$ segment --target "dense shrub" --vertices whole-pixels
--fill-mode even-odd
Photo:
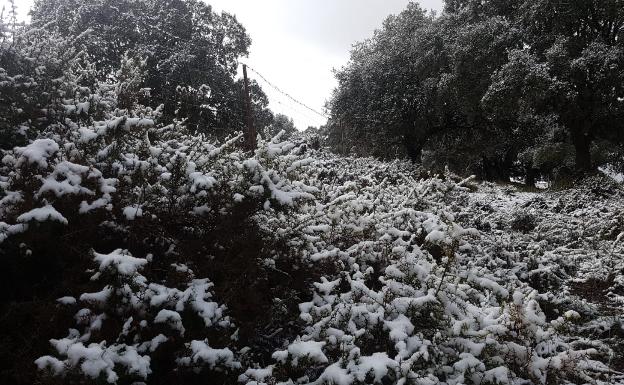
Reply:
[[[587,308],[547,294],[562,287],[575,269],[563,254],[532,254],[533,261],[513,261],[503,242],[490,240],[499,229],[488,235],[458,224],[470,202],[465,181],[450,176],[420,178],[423,172],[403,162],[381,163],[368,159],[338,158],[319,151],[306,158],[306,146],[274,139],[262,142],[253,155],[236,150],[237,136],[218,147],[161,120],[158,109],[143,108],[142,118],[118,109],[105,113],[105,120],[88,123],[69,120],[43,133],[40,138],[4,154],[2,174],[2,254],[11,260],[2,281],[7,282],[8,308],[25,312],[34,297],[39,319],[53,318],[54,322],[36,337],[50,339],[50,348],[40,343],[26,350],[17,339],[6,335],[2,346],[12,346],[21,359],[20,364],[2,370],[7,381],[33,381],[24,371],[27,360],[40,368],[38,382],[53,383],[100,381],[114,383],[293,383],[573,383],[615,379],[608,366],[616,346],[598,339],[588,342],[576,324],[590,314]],[[548,275],[541,266],[560,265]],[[114,105],[114,94],[107,96],[108,105]],[[486,215],[497,215],[497,210],[485,210]]]
[[[447,171],[437,176],[404,162],[333,156],[322,150],[311,150],[320,134],[314,132],[284,140],[284,130],[270,139],[259,137],[255,152],[240,150],[241,135],[235,132],[216,143],[197,130],[198,121],[167,112],[142,84],[151,69],[149,62],[127,52],[119,56],[105,76],[78,47],[80,35],[69,41],[59,38],[59,32],[41,28],[23,36],[25,45],[2,46],[0,87],[4,87],[0,133],[9,139],[3,142],[0,179],[0,383],[237,384],[520,384],[622,383],[622,341],[621,302],[624,297],[624,255],[621,187],[598,177],[583,180],[570,192],[551,193],[542,197],[492,185],[476,185]],[[211,85],[175,87],[180,107],[212,95]],[[71,9],[101,22],[97,7]],[[40,17],[60,15],[39,5]],[[292,131],[291,121],[281,116],[279,124]],[[127,6],[152,5],[156,2],[120,3]],[[36,66],[32,52],[40,55],[42,66]],[[104,20],[119,29],[121,20]],[[91,49],[111,49],[91,43]],[[112,1],[95,2],[109,7]]]

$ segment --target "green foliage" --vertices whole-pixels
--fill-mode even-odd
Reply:
[[[70,110],[65,109],[64,105],[87,101],[85,91],[89,87],[93,88],[97,84],[95,67],[87,58],[84,52],[77,47],[76,40],[68,40],[55,33],[36,28],[30,29],[24,28],[19,30],[9,39],[3,40],[0,44],[0,140],[0,149],[9,149],[17,145],[25,144],[27,140],[35,137],[44,127],[64,121],[67,116],[76,114],[76,109]]]
[[[0,254],[5,266],[0,275],[0,308],[7,317],[0,318],[0,327],[17,331],[0,337],[0,383],[84,383],[89,381],[128,384],[152,374],[151,383],[205,383],[206,379],[231,383],[238,375],[222,371],[239,368],[240,362],[231,360],[233,344],[267,350],[282,340],[264,341],[257,337],[259,333],[273,333],[276,324],[296,321],[296,304],[314,278],[316,268],[300,269],[302,262],[274,226],[290,219],[289,211],[313,197],[314,188],[291,182],[287,175],[306,165],[293,143],[260,141],[258,150],[252,156],[235,147],[242,135],[235,136],[218,147],[176,122],[167,122],[161,109],[134,103],[135,80],[141,77],[141,63],[125,60],[116,79],[99,82],[96,89],[65,84],[68,90],[81,95],[79,99],[63,99],[58,111],[65,111],[64,119],[42,128],[30,144],[4,152],[0,169]],[[162,310],[180,312],[184,328],[155,321]],[[222,353],[224,362],[201,362],[195,350]],[[235,329],[212,296],[228,301],[227,312],[238,319]],[[92,351],[95,355],[74,360],[64,345],[73,351]],[[93,271],[94,257],[118,261],[119,268],[102,263]],[[269,317],[253,308],[289,307]],[[50,210],[39,218],[21,219],[22,212],[35,212]],[[74,294],[77,299],[54,306],[55,298]],[[43,371],[33,371],[35,358],[50,352],[38,362]],[[89,371],[88,360],[98,361]],[[156,292],[168,294],[156,300]],[[133,110],[119,107],[123,102]],[[297,282],[284,281],[284,275]]]

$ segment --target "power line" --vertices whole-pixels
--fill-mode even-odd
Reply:
[[[330,117],[325,114],[318,111],[299,101],[266,79],[263,75],[253,68],[247,64],[247,68],[254,72],[257,75],[266,83],[271,87],[291,100],[296,103],[316,114],[326,119]]]

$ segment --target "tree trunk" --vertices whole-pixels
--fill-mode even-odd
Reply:
[[[423,139],[418,137],[419,136],[415,134],[415,130],[411,124],[405,124],[403,128],[403,144],[405,148],[407,154],[410,159],[413,163],[421,163],[422,159]]]
[[[507,183],[510,179],[510,171],[512,163],[512,159],[508,152],[504,157],[494,157],[490,158],[485,155],[482,155],[482,174],[481,179],[489,181],[497,181]]]
[[[540,173],[539,170],[531,167],[526,168],[525,177],[525,185],[533,187],[535,187],[535,184]]]
[[[592,165],[590,149],[591,145],[591,137],[582,130],[574,130],[571,135],[573,144],[575,148],[575,167],[577,172],[581,173],[585,173],[592,170]]]
[[[404,144],[406,149],[406,151],[411,161],[414,163],[420,164],[422,161],[422,145],[419,143],[415,141],[411,141],[405,140]]]

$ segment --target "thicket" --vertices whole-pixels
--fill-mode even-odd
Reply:
[[[531,185],[540,175],[554,179],[585,173],[605,164],[621,165],[624,127],[624,4],[619,0],[558,1],[474,0],[446,0],[443,14],[435,15],[426,12],[414,2],[398,15],[389,17],[373,37],[354,46],[349,64],[336,73],[339,84],[329,104],[333,116],[327,128],[328,144],[341,153],[388,158],[407,157],[439,172],[446,166],[462,174],[475,174],[484,179],[508,181],[510,176],[523,177]]]
[[[254,153],[242,151],[236,124],[221,135],[213,132],[224,107],[216,103],[222,84],[240,88],[231,78],[239,50],[227,53],[230,40],[221,28],[241,30],[228,15],[215,16],[206,5],[193,1],[77,1],[63,0],[48,8],[42,1],[35,8],[32,25],[18,31],[3,25],[4,38],[0,47],[3,144],[0,177],[0,383],[235,384],[519,384],[615,383],[623,381],[616,357],[620,352],[621,318],[605,316],[578,296],[566,302],[554,291],[565,291],[575,265],[564,258],[580,237],[609,252],[594,265],[609,270],[609,299],[618,300],[624,295],[621,222],[601,220],[620,208],[612,202],[595,210],[591,229],[581,236],[549,227],[549,239],[536,239],[528,259],[492,229],[499,217],[477,215],[485,209],[468,204],[467,184],[448,172],[437,177],[405,162],[338,157],[317,150],[303,139],[282,140],[292,122],[278,115],[276,126],[284,128],[272,138],[260,137]],[[221,58],[226,62],[205,85],[192,79],[173,80],[170,63],[211,65]],[[114,40],[134,26],[144,35],[140,20],[158,14],[163,18],[153,39]],[[185,104],[179,93],[199,91],[208,117],[181,109]],[[199,45],[217,50],[200,59],[182,50],[197,37]],[[200,29],[199,36],[186,41],[173,33],[181,24]],[[575,199],[559,209],[575,211],[569,204],[583,205],[584,199]],[[510,222],[512,227],[529,233],[529,227]],[[180,12],[160,12],[159,4]]]
[[[116,108],[134,111],[137,105],[159,106],[164,119],[183,125],[191,132],[203,135],[208,138],[222,140],[245,127],[242,80],[236,78],[239,59],[247,54],[251,40],[235,17],[226,13],[217,14],[205,2],[189,0],[91,0],[85,1],[56,0],[36,2],[31,12],[31,22],[24,26],[6,18],[2,22],[2,42],[0,46],[0,113],[0,148],[7,150],[35,138],[42,129],[63,120],[69,115],[86,113],[88,109],[62,110],[68,99],[85,106],[95,102],[89,98],[100,82],[120,83]],[[258,83],[252,80],[250,84],[251,104],[254,123],[260,132],[266,129],[275,131],[274,124],[282,128],[285,117],[276,118],[268,108],[268,100]]]
[[[256,336],[271,322],[254,308],[271,308],[275,297],[296,297],[297,285],[286,285],[276,279],[276,271],[262,266],[261,258],[289,252],[281,238],[262,227],[255,217],[263,210],[287,210],[293,199],[309,196],[281,179],[274,158],[286,144],[261,144],[257,155],[245,154],[236,147],[242,139],[237,130],[243,126],[242,84],[235,77],[239,57],[246,54],[251,39],[232,15],[214,13],[208,5],[198,1],[74,1],[36,2],[29,25],[18,25],[14,12],[0,21],[0,195],[1,317],[0,383],[33,383],[41,373],[33,370],[34,359],[48,351],[49,339],[61,336],[71,325],[72,313],[57,307],[56,299],[66,297],[60,305],[77,306],[65,295],[103,288],[100,298],[84,301],[85,308],[76,314],[77,329],[70,330],[69,339],[80,329],[82,339],[74,341],[74,350],[81,347],[103,359],[98,364],[73,361],[73,365],[96,365],[82,374],[114,380],[113,366],[128,364],[123,357],[148,351],[131,344],[142,319],[158,317],[149,306],[153,290],[166,290],[159,304],[192,314],[185,334],[206,336],[214,323],[217,339],[228,341],[223,333],[234,333],[220,306],[209,300],[214,289],[233,304],[227,309],[236,314],[239,339],[260,344],[272,343]],[[278,128],[292,131],[293,122],[281,114],[275,119],[257,82],[251,84],[254,121],[259,129],[273,132]],[[173,335],[173,345],[158,359],[164,364],[129,369],[130,374],[144,375],[152,370],[162,371],[159,381],[169,383],[184,375],[167,371],[189,346]],[[103,341],[98,352],[88,349],[91,336],[98,342]],[[100,271],[92,283],[84,271]],[[149,366],[143,357],[132,364]],[[128,320],[123,332],[115,327]],[[276,295],[279,286],[288,294]],[[295,280],[302,288],[306,279]],[[149,268],[138,273],[150,260]]]

